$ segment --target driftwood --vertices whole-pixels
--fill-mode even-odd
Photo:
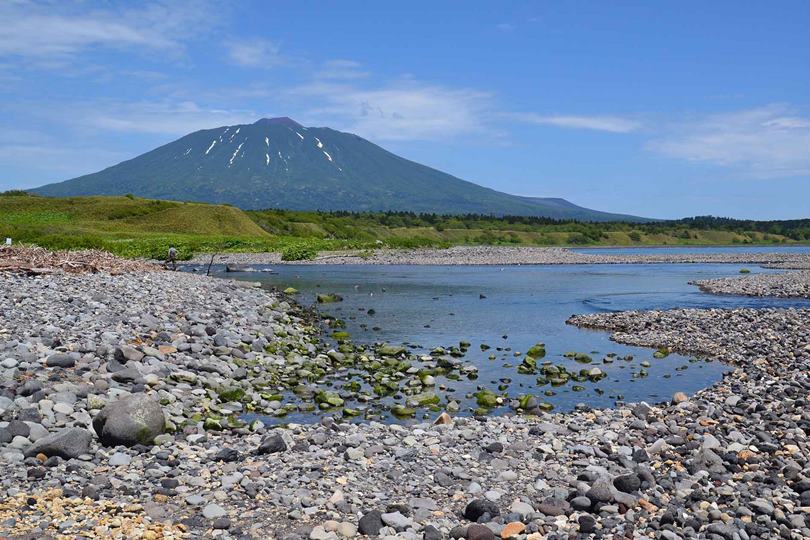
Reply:
[[[28,275],[38,275],[61,271],[71,273],[93,273],[104,272],[112,274],[119,274],[129,272],[154,271],[160,269],[158,265],[144,261],[124,259],[101,250],[59,251],[52,251],[36,246],[19,245],[9,246],[0,246],[0,271],[16,272]]]

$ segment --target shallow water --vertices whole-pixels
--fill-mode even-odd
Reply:
[[[596,407],[612,406],[617,400],[662,402],[678,390],[691,394],[719,380],[727,367],[717,362],[700,361],[673,354],[656,360],[651,349],[620,345],[610,341],[607,332],[583,330],[564,324],[570,315],[603,311],[664,309],[675,308],[801,306],[810,308],[810,301],[710,295],[688,284],[689,280],[738,275],[740,265],[708,264],[672,265],[650,265],[453,266],[279,265],[271,269],[276,273],[218,273],[222,277],[260,281],[266,286],[282,290],[291,286],[299,290],[298,302],[313,303],[317,293],[337,293],[345,299],[339,303],[319,305],[321,312],[344,320],[354,343],[406,343],[417,351],[430,351],[433,347],[458,345],[461,340],[472,344],[463,361],[479,367],[479,377],[475,380],[450,381],[439,377],[436,382],[450,387],[444,394],[462,402],[462,413],[475,407],[475,400],[467,396],[481,386],[499,393],[498,385],[505,384],[510,399],[529,393],[565,412],[581,402]],[[597,366],[609,375],[599,382],[570,383],[556,388],[536,385],[537,375],[520,375],[516,371],[527,349],[539,341],[545,343],[547,353],[544,359],[573,371]],[[594,362],[586,366],[563,356],[568,350],[589,353]],[[639,377],[642,360],[650,363],[646,377]],[[290,415],[285,420],[306,421],[308,415]],[[602,363],[608,352],[617,355],[613,363]],[[752,266],[752,273],[769,271]],[[632,354],[632,362],[619,359]],[[492,348],[484,352],[479,347],[483,344]],[[493,413],[511,410],[504,406]]]

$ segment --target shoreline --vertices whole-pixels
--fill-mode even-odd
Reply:
[[[714,294],[737,295],[762,297],[764,296],[784,298],[810,298],[810,270],[797,270],[783,273],[750,275],[742,277],[729,277],[694,281],[689,283],[699,287],[702,291]]]
[[[282,261],[280,253],[222,253],[215,256],[214,264],[263,265],[279,264],[392,265],[485,265],[570,264],[685,264],[696,263],[749,264],[772,265],[783,269],[800,268],[810,268],[810,253],[767,253],[757,252],[725,253],[712,253],[612,255],[581,253],[564,248],[534,247],[458,246],[445,249],[391,249],[321,252],[314,260]],[[211,254],[197,254],[187,264],[206,265],[211,261]]]
[[[654,536],[673,540],[696,534],[712,538],[776,537],[799,538],[810,535],[810,490],[807,393],[810,388],[810,309],[682,310],[581,315],[568,319],[570,324],[607,331],[618,342],[709,356],[730,364],[735,372],[691,397],[674,395],[672,402],[529,416],[458,417],[445,424],[340,424],[326,418],[317,424],[214,426],[194,412],[233,409],[237,403],[212,399],[220,390],[303,355],[319,355],[307,322],[283,297],[231,281],[171,272],[25,276],[0,272],[4,304],[0,308],[0,433],[16,433],[0,445],[0,536],[28,533],[75,536],[80,530],[90,538],[282,538],[290,540],[351,538],[360,532],[402,538],[487,537],[472,524],[478,519],[490,534],[501,535],[507,526],[521,539],[562,538],[594,531],[604,536]],[[157,398],[175,432],[158,435],[156,445],[112,446],[99,443],[90,422],[106,404],[130,395]],[[84,429],[93,437],[71,458],[24,456],[22,452],[65,429]],[[285,343],[285,355],[264,352],[268,343]]]

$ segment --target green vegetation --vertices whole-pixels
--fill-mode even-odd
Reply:
[[[347,212],[308,212],[277,210],[247,211],[256,223],[271,234],[294,237],[343,240],[395,248],[440,247],[487,244],[500,245],[574,246],[693,245],[766,244],[810,241],[810,219],[800,220],[759,222],[710,217],[698,217],[679,220],[642,223],[616,222],[583,222],[537,217],[513,216],[498,217],[477,215],[455,215],[419,214],[404,212],[355,213]]]
[[[187,259],[197,252],[278,251],[288,261],[313,259],[320,250],[357,249],[366,258],[377,248],[448,247],[454,245],[481,245],[585,246],[780,244],[810,241],[810,219],[760,222],[708,217],[645,223],[610,222],[592,223],[533,217],[451,216],[397,212],[380,213],[308,212],[273,210],[245,212],[230,206],[145,199],[131,196],[48,198],[16,191],[0,193],[0,236],[53,249],[99,248],[127,257],[164,258],[170,244],[176,246],[182,258]]]
[[[282,260],[289,261],[312,260],[316,258],[318,251],[317,246],[313,243],[306,241],[293,243],[282,248],[281,255]]]
[[[52,249],[103,249],[124,257],[164,258],[171,244],[177,248],[181,259],[187,259],[197,252],[278,251],[291,250],[306,253],[315,253],[319,250],[347,248],[355,247],[351,242],[313,238],[307,239],[269,234],[256,224],[241,210],[228,206],[153,200],[130,197],[87,197],[49,198],[16,193],[4,193],[0,198],[0,237],[11,237],[16,242],[32,243]]]

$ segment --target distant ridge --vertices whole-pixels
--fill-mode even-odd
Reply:
[[[446,214],[518,215],[596,221],[647,221],[638,217],[597,211],[577,206],[563,199],[522,197],[495,191],[400,157],[356,135],[327,128],[305,127],[288,117],[262,118],[254,123],[197,131],[151,151],[98,172],[31,190],[42,195],[55,196],[135,194],[143,197],[231,204],[244,209],[284,208],[294,210],[405,211]]]

